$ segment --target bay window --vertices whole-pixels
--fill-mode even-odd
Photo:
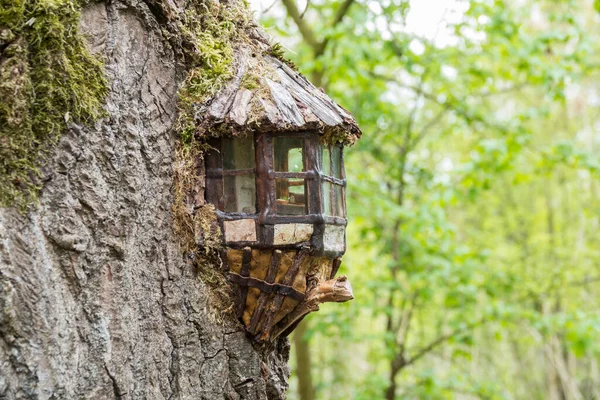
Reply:
[[[336,236],[336,242],[343,233],[346,222],[345,197],[345,187],[346,183],[343,165],[342,147],[336,144],[324,145],[319,143],[320,136],[315,132],[298,132],[294,133],[259,133],[242,137],[216,139],[208,143],[212,146],[206,157],[206,200],[216,206],[219,221],[255,220],[256,234],[241,235],[245,238],[256,237],[256,242],[266,244],[273,243],[273,235],[285,231],[285,225],[295,229],[297,224],[315,230],[310,243],[317,248],[324,248],[324,239]],[[226,233],[226,242],[240,242],[231,235],[228,241]],[[223,224],[225,232],[228,224]],[[234,225],[229,223],[232,230]]]

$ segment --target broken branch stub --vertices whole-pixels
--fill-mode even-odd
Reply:
[[[311,312],[318,311],[320,304],[327,302],[345,302],[353,299],[353,292],[350,282],[346,276],[342,275],[340,277],[317,283],[313,288],[308,291],[305,299],[289,314],[279,323],[269,339],[273,340],[275,339],[298,321]]]

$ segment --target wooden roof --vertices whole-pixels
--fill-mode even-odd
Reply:
[[[205,134],[217,127],[221,133],[223,128],[235,135],[258,131],[290,131],[317,130],[329,142],[341,142],[349,146],[361,137],[361,132],[353,116],[327,96],[322,90],[317,88],[302,75],[277,58],[267,54],[246,49],[239,52],[235,68],[236,74],[212,100],[198,108],[197,116],[204,115],[200,125]]]

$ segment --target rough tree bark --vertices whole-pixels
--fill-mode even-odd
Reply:
[[[92,126],[71,125],[55,149],[50,163],[44,167],[44,185],[38,206],[25,216],[12,209],[0,209],[0,399],[284,399],[288,375],[288,343],[286,338],[267,350],[253,347],[239,322],[211,307],[207,288],[184,258],[173,230],[171,213],[174,153],[177,141],[173,126],[176,117],[177,89],[185,75],[175,52],[161,34],[161,27],[149,7],[154,3],[131,0],[87,4],[82,11],[81,30],[87,36],[92,53],[103,55],[110,92],[106,102],[107,116]]]

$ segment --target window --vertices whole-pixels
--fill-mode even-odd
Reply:
[[[319,145],[318,132],[300,132],[283,135],[276,133],[260,133],[256,136],[214,139],[211,143],[212,149],[206,156],[206,199],[222,212],[242,215],[229,215],[228,219],[245,218],[249,215],[254,215],[264,224],[288,223],[285,221],[303,222],[303,216],[310,216],[307,221],[321,221],[324,215],[327,223],[340,223],[333,218],[345,218],[345,174],[343,168],[343,148],[337,145]]]
[[[305,158],[304,139],[291,137],[275,137],[273,140],[273,166],[275,178],[275,185],[276,213],[279,215],[304,215],[308,214],[308,191],[306,181],[306,167]]]
[[[211,186],[216,188],[218,193],[213,194],[213,198],[208,200],[219,206],[222,211],[233,213],[255,214],[257,212],[256,199],[255,160],[254,142],[253,138],[223,138],[216,146],[216,151],[210,152],[207,164],[207,175]]]
[[[336,145],[330,146],[321,146],[321,167],[322,179],[321,184],[322,196],[323,214],[332,216],[345,218],[345,206],[344,197],[345,193],[344,182],[343,164],[342,159],[342,148]]]

